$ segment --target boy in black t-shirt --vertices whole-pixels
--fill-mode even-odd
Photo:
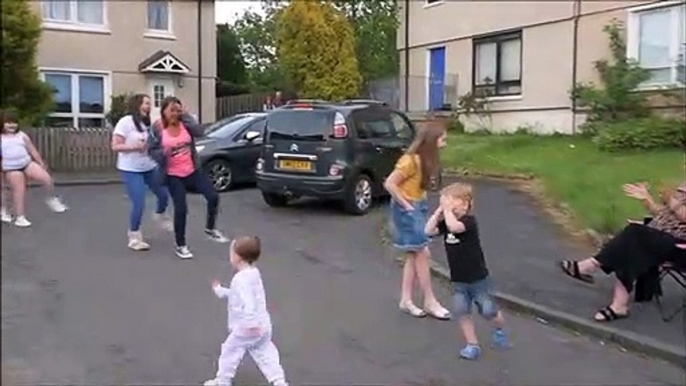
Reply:
[[[474,323],[471,316],[472,304],[476,304],[480,315],[494,323],[493,346],[499,348],[508,348],[510,345],[508,337],[503,329],[505,322],[490,293],[491,283],[480,241],[476,218],[471,213],[473,202],[472,186],[466,184],[456,183],[443,189],[441,193],[440,204],[427,223],[425,231],[430,236],[443,235],[453,289],[455,313],[467,345],[460,352],[460,356],[465,359],[477,359],[481,352],[476,335]]]

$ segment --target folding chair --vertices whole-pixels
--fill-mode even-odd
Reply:
[[[682,266],[678,266],[668,262],[663,264],[659,268],[659,276],[660,286],[663,287],[662,284],[666,277],[670,277],[682,288],[682,292],[685,292],[682,297],[681,305],[670,311],[666,310],[662,303],[661,299],[662,295],[661,291],[655,295],[656,304],[661,315],[662,320],[666,322],[670,322],[678,315],[686,309],[686,263]],[[676,244],[674,252],[677,258],[686,262],[686,243],[681,244]],[[647,217],[643,221],[643,225],[647,225],[653,218]]]

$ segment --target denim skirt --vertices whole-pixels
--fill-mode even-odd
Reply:
[[[402,251],[415,252],[419,251],[428,246],[430,240],[425,232],[425,228],[428,218],[428,204],[427,200],[423,200],[412,202],[413,209],[408,211],[395,201],[391,199],[391,233],[394,247]]]

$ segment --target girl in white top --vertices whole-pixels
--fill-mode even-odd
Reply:
[[[0,121],[2,125],[1,138],[2,180],[8,182],[12,190],[12,200],[15,218],[13,223],[19,227],[28,227],[32,224],[25,218],[25,199],[27,179],[35,180],[44,186],[48,194],[46,202],[50,209],[58,213],[64,212],[67,208],[55,194],[53,181],[47,170],[45,163],[29,137],[19,130],[17,118],[13,112],[2,111]],[[12,222],[13,218],[5,206],[5,200],[4,187],[2,187],[2,222]]]
[[[157,163],[147,154],[147,145],[150,123],[150,98],[143,94],[136,94],[129,101],[129,115],[125,116],[118,121],[114,129],[112,137],[112,150],[117,152],[117,168],[120,172],[131,204],[128,232],[128,247],[137,251],[146,250],[151,247],[144,240],[140,229],[145,205],[146,188],[150,189],[157,198],[157,205],[153,217],[160,227],[168,231],[173,229],[170,221],[165,214],[168,203],[168,193],[162,182],[162,177],[159,172]]]

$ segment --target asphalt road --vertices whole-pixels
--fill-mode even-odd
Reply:
[[[227,260],[227,246],[207,242],[201,233],[205,207],[200,196],[190,198],[189,243],[197,258],[181,262],[172,254],[172,235],[148,231],[153,250],[142,254],[127,250],[125,241],[128,205],[121,186],[63,188],[62,193],[71,210],[63,214],[52,214],[40,203],[40,191],[31,189],[29,217],[35,224],[28,230],[2,225],[2,359],[3,381],[25,384],[152,385],[194,385],[214,376],[219,347],[225,336],[226,306],[212,295],[210,284],[215,277],[228,282],[231,273]],[[455,323],[413,319],[397,311],[397,294],[400,270],[380,244],[378,234],[385,212],[379,209],[367,217],[350,217],[324,204],[309,204],[276,210],[266,207],[256,190],[242,190],[222,195],[219,226],[230,235],[257,234],[263,239],[264,256],[260,262],[275,326],[275,337],[287,375],[293,385],[389,384],[396,385],[457,385],[663,384],[684,385],[684,370],[662,362],[643,358],[537,322],[528,317],[507,314],[515,349],[505,352],[486,350],[482,360],[473,363],[458,360],[460,344]],[[252,360],[247,358],[236,379],[238,385],[265,384]],[[448,291],[439,284],[439,297],[449,304]],[[487,344],[487,325],[478,324]]]

